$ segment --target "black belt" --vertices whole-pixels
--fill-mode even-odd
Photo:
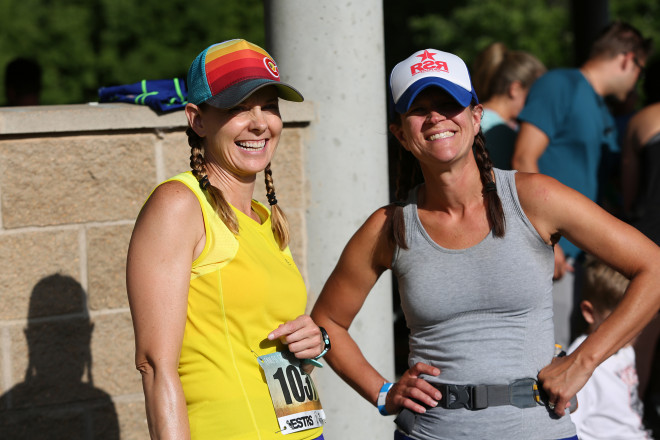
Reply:
[[[464,408],[470,410],[478,410],[493,406],[511,405],[520,408],[529,408],[544,404],[542,401],[537,382],[535,379],[527,378],[517,380],[507,385],[464,385],[442,384],[432,384],[441,392],[442,396],[438,406],[447,409],[455,409]]]
[[[511,405],[520,408],[529,408],[544,404],[538,385],[535,379],[528,378],[517,380],[507,385],[468,385],[432,384],[443,394],[438,406],[447,409],[454,409],[465,408],[469,410],[478,410],[493,406]],[[411,435],[418,414],[404,407],[394,421],[398,428],[407,435]]]

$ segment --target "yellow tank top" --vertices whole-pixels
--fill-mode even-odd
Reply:
[[[198,198],[203,214],[206,236],[206,244],[200,256],[192,264],[188,302],[187,318],[179,364],[179,374],[186,400],[192,440],[282,439],[293,440],[314,439],[322,434],[322,427],[289,434],[285,437],[281,434],[264,375],[257,361],[257,356],[287,349],[278,341],[268,341],[267,335],[279,325],[304,313],[307,298],[305,285],[288,249],[281,251],[272,233],[269,209],[253,200],[252,207],[262,220],[262,225],[234,208],[239,224],[239,234],[235,237],[219,218],[190,171],[171,178],[186,184]]]

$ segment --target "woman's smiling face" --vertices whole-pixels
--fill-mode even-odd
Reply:
[[[410,151],[420,162],[451,162],[466,155],[471,150],[475,136],[479,130],[482,108],[480,104],[473,107],[463,107],[441,88],[435,87],[429,87],[421,92],[415,99],[407,112],[401,115],[401,124],[391,124],[390,129],[406,150]]]
[[[212,168],[218,168],[236,176],[251,176],[265,169],[272,158],[276,149],[283,126],[279,110],[277,90],[273,87],[266,87],[259,90],[233,108],[227,109],[220,109],[210,106],[206,106],[201,109],[200,115],[203,133],[198,133],[205,138],[205,162]]]

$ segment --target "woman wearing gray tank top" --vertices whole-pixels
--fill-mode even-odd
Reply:
[[[597,366],[640,332],[660,309],[660,248],[636,230],[613,217],[585,197],[548,176],[493,169],[480,128],[482,111],[464,61],[452,54],[431,48],[414,53],[394,67],[390,77],[391,131],[402,147],[399,165],[398,202],[376,210],[350,240],[312,310],[313,320],[326,329],[333,342],[333,350],[325,357],[333,369],[364,398],[376,406],[382,415],[397,414],[395,439],[555,439],[578,438],[568,413],[576,408],[573,398]],[[571,355],[555,357],[552,311],[553,246],[562,235],[631,279],[623,301],[604,323]],[[394,384],[378,372],[363,355],[347,331],[376,281],[388,268],[396,275],[409,333],[409,368]]]

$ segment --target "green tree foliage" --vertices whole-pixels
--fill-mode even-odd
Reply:
[[[492,0],[482,1],[470,0],[454,10],[451,17],[436,17],[432,15],[411,20],[411,27],[419,32],[415,42],[420,45],[426,39],[443,43],[445,47],[453,47],[452,51],[467,60],[473,59],[476,54],[494,41],[500,41],[511,47],[536,53],[548,65],[563,64],[570,49],[571,41],[567,11],[566,7],[558,2],[549,3],[544,1],[532,2],[525,0]],[[434,18],[440,21],[440,25],[431,23]]]
[[[639,29],[646,37],[650,37],[654,40],[655,54],[660,53],[660,3],[656,0],[610,0],[610,11],[612,18],[618,18],[628,22]]]
[[[398,17],[407,16],[403,24],[401,19],[386,23],[386,44],[390,43],[395,47],[391,54],[396,57],[390,64],[408,55],[415,50],[431,47],[455,53],[470,63],[483,48],[496,41],[504,42],[508,47],[528,51],[536,55],[548,66],[566,65],[571,55],[572,34],[570,29],[569,0],[544,0],[540,1],[518,0],[467,0],[460,2],[423,2],[423,7],[419,8],[417,2],[397,2],[397,0],[385,0],[386,16],[390,7],[394,9],[409,8],[409,11],[398,10]],[[396,34],[388,36],[388,25],[403,27]]]
[[[470,63],[483,48],[496,41],[502,42],[512,49],[529,51],[541,59],[549,68],[574,65],[574,39],[570,0],[471,0],[442,2],[427,0],[404,2],[397,0],[385,0],[385,35],[387,51],[386,56],[389,71],[395,63],[416,50],[431,47],[456,53]],[[610,19],[621,19],[634,25],[646,36],[651,36],[655,41],[656,53],[660,52],[660,3],[656,0],[609,0]]]
[[[42,104],[63,104],[96,101],[98,87],[138,82],[143,79],[160,79],[185,76],[192,58],[204,48],[213,43],[239,37],[264,45],[263,4],[258,0],[223,1],[213,0],[197,0],[193,2],[182,0],[1,0],[0,5],[0,66],[5,66],[13,57],[21,56],[36,59],[43,68]],[[4,79],[1,93],[4,98]],[[4,67],[0,73],[4,78]]]
[[[63,104],[96,101],[98,87],[137,82],[143,79],[159,79],[184,76],[193,56],[209,44],[240,36],[263,46],[265,40],[263,3],[259,0],[58,0],[0,0],[0,79],[4,79],[4,67],[13,57],[21,56],[35,58],[42,66],[44,84],[42,98],[43,104]],[[387,70],[415,50],[432,47],[454,52],[471,62],[478,52],[494,41],[501,41],[511,48],[526,50],[537,55],[548,67],[573,66],[573,36],[569,0],[472,0],[454,1],[420,0],[410,1],[384,0],[386,57]],[[656,41],[656,53],[660,52],[660,3],[656,0],[610,0],[610,15],[630,22]],[[0,96],[4,97],[4,81],[0,81]]]

